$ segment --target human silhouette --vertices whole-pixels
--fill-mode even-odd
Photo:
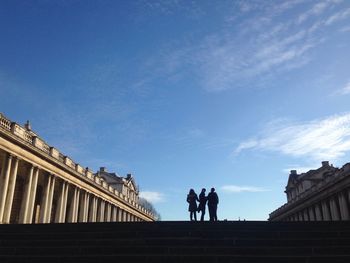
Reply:
[[[189,207],[188,209],[190,213],[190,220],[193,221],[193,217],[194,217],[194,221],[197,221],[197,214],[196,216],[197,210],[197,201],[199,201],[198,197],[194,190],[192,189],[190,189],[189,194],[187,196],[187,202],[189,203]]]
[[[208,194],[207,198],[208,202],[208,206],[210,221],[217,221],[217,206],[219,202],[219,199],[217,193],[215,192],[215,188],[211,188],[211,192]]]
[[[205,194],[206,190],[205,188],[202,188],[201,192],[199,196],[199,201],[198,212],[201,212],[201,219],[199,220],[204,221],[204,218],[206,207],[207,198]]]

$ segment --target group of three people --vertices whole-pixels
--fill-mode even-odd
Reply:
[[[219,199],[217,193],[215,192],[215,188],[211,188],[211,190],[207,197],[205,194],[206,190],[207,189],[203,188],[200,193],[199,198],[193,189],[190,189],[189,193],[187,196],[187,201],[189,204],[190,220],[193,221],[197,221],[197,212],[201,212],[201,221],[204,221],[204,217],[206,208],[206,204],[208,205],[209,215],[210,221],[217,221],[217,206],[219,202]],[[197,202],[199,202],[199,204],[197,207]]]

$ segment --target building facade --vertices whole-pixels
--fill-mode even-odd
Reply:
[[[328,161],[323,161],[321,167],[315,170],[311,170],[305,173],[298,174],[296,170],[291,171],[285,191],[287,198],[287,203],[271,213],[269,216],[269,221],[327,221],[350,220],[350,163],[345,164],[342,168],[337,168],[330,165]]]
[[[103,167],[95,174],[90,170],[76,163],[69,157],[62,154],[55,148],[50,146],[31,130],[29,123],[23,127],[14,122],[12,122],[0,113],[0,223],[4,224],[13,223],[55,223],[133,221],[154,221],[154,215],[138,203],[138,191],[133,177],[129,175],[125,178],[117,176],[113,179],[113,174],[107,173]]]

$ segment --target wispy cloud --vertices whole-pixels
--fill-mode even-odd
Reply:
[[[335,92],[336,95],[345,95],[350,94],[350,80],[343,88]]]
[[[343,32],[349,32],[350,30],[350,26],[344,26],[346,27],[341,27],[343,28],[339,29],[339,32],[345,33]]]
[[[161,70],[154,70],[155,74],[165,76],[168,81],[173,76],[180,78],[188,74],[203,88],[208,91],[220,91],[230,89],[263,85],[264,80],[270,80],[279,75],[305,66],[314,57],[312,52],[330,38],[323,29],[347,17],[350,13],[349,9],[339,11],[339,8],[334,8],[342,1],[336,0],[321,1],[307,8],[302,5],[306,1],[292,0],[277,5],[272,1],[239,1],[233,4],[235,12],[234,19],[232,13],[228,12],[223,24],[217,32],[206,36],[188,40],[184,42],[172,43],[161,51],[158,57],[154,59],[154,64]]]
[[[165,197],[163,193],[151,191],[141,191],[139,195],[140,197],[145,199],[151,203],[158,203],[163,202],[165,201]]]
[[[252,149],[267,151],[275,151],[287,155],[297,157],[304,157],[319,161],[322,160],[335,160],[350,151],[350,113],[331,116],[324,119],[319,119],[304,123],[273,123],[268,126],[265,131],[256,137],[244,141],[237,146],[235,150],[235,155],[245,150]]]
[[[172,15],[177,12],[175,11],[180,11],[188,17],[191,18],[198,18],[204,15],[205,13],[201,6],[198,2],[194,1],[178,0],[138,0],[139,4],[144,7],[152,11],[155,11],[162,15]]]
[[[332,5],[340,2],[342,1],[336,0],[326,0],[328,1],[323,1],[319,2],[312,6],[312,8],[305,12],[299,15],[297,22],[297,23],[301,23],[308,19],[310,17],[314,16],[319,15]]]
[[[250,192],[254,192],[252,193],[259,192],[265,192],[270,190],[261,187],[249,186],[245,186],[229,185],[225,185],[221,187],[221,190],[228,193],[235,193]]]
[[[330,25],[338,21],[343,20],[349,17],[350,15],[350,8],[349,8],[347,9],[346,9],[342,11],[336,13],[332,15],[325,21],[325,25]]]
[[[210,91],[217,91],[246,86],[256,85],[257,79],[273,77],[283,72],[291,71],[303,66],[310,61],[312,55],[311,51],[320,46],[328,37],[320,31],[325,27],[347,17],[349,12],[347,10],[336,13],[329,9],[341,1],[333,0],[320,2],[311,7],[308,11],[294,13],[286,15],[287,19],[278,20],[278,15],[288,11],[299,3],[298,1],[290,1],[286,7],[277,11],[269,6],[254,8],[253,4],[242,4],[244,12],[248,12],[254,9],[260,16],[251,18],[242,21],[238,26],[238,31],[230,32],[224,32],[219,35],[212,36],[203,43],[199,55],[200,64],[198,68],[200,71],[202,86]],[[323,14],[326,10],[332,14],[325,22]],[[308,19],[312,17],[311,23],[303,23]],[[296,25],[295,20],[300,21]],[[246,40],[242,44],[242,39]]]

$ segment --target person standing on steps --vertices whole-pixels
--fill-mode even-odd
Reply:
[[[208,202],[208,206],[210,221],[217,221],[217,206],[219,202],[219,199],[217,193],[215,192],[215,188],[211,188],[211,192],[208,194],[207,198]]]
[[[198,196],[197,195],[193,189],[190,189],[189,194],[187,196],[187,202],[189,203],[189,207],[188,210],[190,213],[190,220],[193,221],[193,215],[194,217],[194,221],[197,221],[197,214],[196,216],[197,210],[197,201],[199,202]]]
[[[204,221],[204,217],[206,208],[207,197],[205,195],[206,189],[204,188],[203,187],[199,196],[199,201],[198,212],[201,212],[201,219],[199,220]]]

